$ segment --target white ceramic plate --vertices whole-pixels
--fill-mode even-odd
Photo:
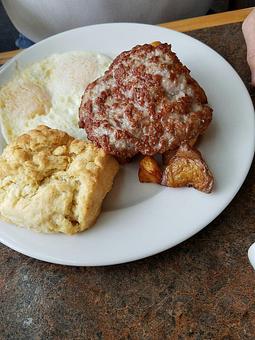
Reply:
[[[174,246],[198,232],[220,214],[233,198],[242,184],[250,167],[254,152],[254,109],[248,93],[240,78],[230,65],[217,53],[202,43],[186,35],[162,28],[148,25],[120,23],[121,24],[106,24],[80,28],[57,35],[43,41],[23,52],[2,68],[0,75],[0,85],[6,82],[14,73],[16,61],[22,67],[57,52],[73,50],[88,50],[97,51],[113,57],[137,44],[147,43],[158,40],[170,43],[179,57],[192,71],[192,75],[203,87],[214,110],[213,121],[199,147],[215,177],[216,183],[214,192],[210,195],[199,192],[193,189],[171,189],[151,184],[139,184],[137,177],[137,163],[129,164],[122,168],[113,190],[108,196],[103,211],[94,227],[83,233],[74,236],[38,234],[28,230],[1,222],[0,227],[0,238],[2,243],[22,253],[41,260],[62,264],[87,266],[116,264],[136,260],[157,253]]]

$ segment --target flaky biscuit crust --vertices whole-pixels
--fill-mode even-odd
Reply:
[[[27,133],[18,137],[6,147],[0,159],[0,217],[9,222],[28,227],[40,232],[62,232],[68,234],[73,234],[89,228],[95,221],[100,212],[103,199],[111,189],[114,178],[118,170],[119,166],[115,159],[90,143],[75,139],[64,132],[41,125]]]

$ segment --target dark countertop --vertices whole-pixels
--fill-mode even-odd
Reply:
[[[15,45],[15,41],[18,37],[19,34],[11,22],[4,9],[1,0],[0,3],[0,52],[3,52],[18,49]]]
[[[0,295],[1,299],[0,318],[0,339],[167,339],[255,339],[255,277],[254,272],[248,261],[247,250],[255,238],[255,168],[253,164],[246,181],[237,195],[225,211],[206,228],[189,240],[174,248],[152,257],[129,264],[97,268],[67,267],[45,263],[24,256],[2,245],[0,247]],[[249,71],[245,61],[246,50],[240,24],[229,25],[192,32],[190,35],[208,44],[226,58],[233,65],[249,89]],[[250,89],[253,100],[255,91]]]

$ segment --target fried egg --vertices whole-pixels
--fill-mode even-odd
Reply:
[[[111,62],[110,58],[98,53],[79,51],[74,51],[61,54],[55,54],[31,65],[21,71],[17,69],[17,73],[12,80],[0,89],[0,117],[2,132],[7,143],[9,143],[13,138],[34,128],[41,124],[64,131],[76,138],[82,139],[86,138],[83,130],[79,129],[78,124],[78,110],[85,87],[94,80],[103,75]]]

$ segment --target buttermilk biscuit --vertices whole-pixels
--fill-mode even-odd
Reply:
[[[89,228],[95,221],[100,212],[103,199],[110,190],[119,167],[118,163],[114,158],[90,143],[75,139],[64,132],[41,125],[35,129],[14,139],[5,149],[0,159],[0,218],[16,225],[28,227],[40,232],[62,232],[68,234],[73,234]]]

